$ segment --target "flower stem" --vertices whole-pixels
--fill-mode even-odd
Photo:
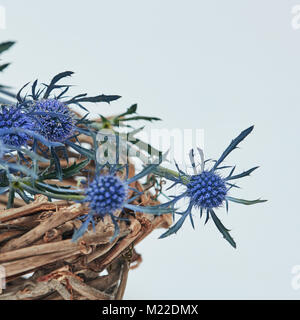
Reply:
[[[84,200],[85,196],[83,195],[69,195],[71,194],[66,195],[62,194],[58,194],[33,188],[28,181],[24,182],[19,182],[19,186],[23,188],[25,190],[31,193],[38,194],[36,193],[42,194],[50,198],[57,199],[68,200],[72,201],[72,200],[76,201],[77,200]]]
[[[174,178],[179,179],[180,179],[182,183],[186,184],[189,183],[189,179],[188,176],[181,175],[179,172],[166,168],[162,166],[158,166],[154,171],[155,174],[165,178],[169,180],[174,181]]]

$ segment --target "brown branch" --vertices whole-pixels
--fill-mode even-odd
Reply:
[[[88,264],[89,267],[93,270],[103,270],[116,258],[132,243],[133,243],[136,238],[138,235],[141,228],[140,224],[136,219],[130,218],[131,222],[130,227],[131,232],[124,238],[117,243],[105,256],[105,257],[101,259],[97,259]]]
[[[14,262],[3,263],[2,266],[5,267],[6,275],[8,277],[16,275],[21,274],[27,273],[32,271],[39,267],[47,265],[54,262],[57,262],[62,259],[66,259],[68,257],[74,256],[74,250],[69,250],[67,251],[59,252],[47,254],[40,256],[36,256],[13,261]]]
[[[73,290],[77,291],[80,294],[90,300],[112,300],[113,296],[92,287],[84,283],[73,277],[67,277],[69,283]]]
[[[4,233],[0,233],[0,243],[4,241],[6,241],[16,237],[24,233],[24,231],[16,230],[9,230]]]
[[[125,258],[122,269],[122,274],[120,283],[115,297],[115,300],[120,300],[122,299],[124,295],[127,282],[128,278],[129,268],[129,263]]]
[[[54,228],[62,224],[67,221],[71,220],[75,218],[82,213],[82,204],[74,204],[68,208],[59,210],[47,219],[41,222],[38,226],[26,233],[22,236],[16,239],[14,239],[9,242],[1,248],[0,252],[5,252],[10,251],[30,245],[32,243],[43,235],[49,230]]]
[[[48,202],[48,198],[42,195],[38,195],[35,200],[35,201],[27,205],[22,206],[22,207],[4,210],[0,210],[0,222],[4,222],[13,219],[27,215],[30,215],[37,212],[51,210],[56,210],[57,208],[66,207],[71,204],[70,203],[70,202],[64,200],[55,202]]]

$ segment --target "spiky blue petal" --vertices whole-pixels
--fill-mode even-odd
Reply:
[[[80,227],[80,228],[75,231],[72,237],[72,242],[76,242],[79,238],[83,236],[83,235],[87,229],[89,225],[89,224],[93,219],[94,218],[90,215],[87,215],[86,219],[85,217],[85,220]]]

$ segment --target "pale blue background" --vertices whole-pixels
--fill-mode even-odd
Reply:
[[[144,260],[138,269],[130,272],[125,299],[300,299],[300,292],[291,288],[291,268],[300,263],[299,163],[300,47],[300,31],[291,28],[291,8],[300,1],[275,0],[179,1],[172,0],[80,1],[26,1],[0,0],[0,5],[6,6],[7,30],[0,30],[1,40],[17,40],[18,44],[3,57],[14,62],[1,77],[1,82],[18,87],[35,78],[47,81],[56,73],[66,70],[76,71],[72,82],[78,85],[73,92],[119,94],[124,97],[111,105],[101,104],[91,110],[106,114],[118,112],[138,101],[140,113],[160,117],[165,121],[152,127],[181,128],[203,128],[205,132],[205,151],[207,156],[216,158],[239,132],[250,125],[255,124],[255,132],[227,159],[227,164],[238,164],[240,171],[259,164],[261,168],[242,183],[243,189],[235,191],[235,196],[251,199],[262,196],[270,201],[250,208],[232,204],[229,216],[222,209],[219,214],[224,224],[231,229],[238,246],[237,250],[232,249],[210,222],[206,226],[196,217],[196,231],[187,223],[177,235],[164,240],[156,240],[162,231],[157,231],[137,247]]]

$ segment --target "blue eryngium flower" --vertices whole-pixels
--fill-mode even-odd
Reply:
[[[118,95],[106,95],[102,94],[95,96],[89,96],[85,93],[72,96],[66,95],[71,86],[66,84],[59,84],[60,81],[72,75],[73,71],[65,71],[55,75],[48,84],[43,83],[41,87],[38,86],[38,80],[35,80],[31,86],[31,92],[23,94],[23,90],[27,87],[29,83],[25,84],[19,91],[16,96],[18,102],[27,113],[35,122],[35,131],[32,135],[33,139],[33,144],[32,148],[35,153],[38,149],[44,156],[48,157],[48,153],[50,153],[55,166],[56,179],[63,180],[63,170],[60,164],[60,157],[63,156],[68,162],[68,153],[67,148],[71,147],[77,152],[91,160],[96,160],[93,151],[87,149],[72,141],[73,137],[78,143],[77,134],[82,134],[92,136],[96,134],[87,128],[86,123],[90,123],[86,118],[89,112],[82,104],[89,103],[105,102],[109,103],[120,98]],[[75,105],[87,112],[83,117],[79,117],[73,113],[69,106]],[[49,149],[43,148],[36,142],[40,142]]]
[[[82,217],[84,221],[79,229],[74,232],[72,239],[75,243],[86,231],[91,222],[94,228],[95,218],[103,219],[107,215],[109,215],[115,227],[115,231],[113,236],[110,240],[111,242],[119,235],[119,227],[117,222],[120,218],[115,215],[116,212],[125,208],[129,209],[135,212],[141,212],[159,215],[167,213],[170,213],[170,209],[160,206],[139,206],[133,205],[130,203],[142,194],[142,193],[130,186],[130,184],[152,172],[159,164],[150,164],[132,178],[128,178],[128,165],[124,166],[127,172],[126,177],[123,181],[116,175],[118,170],[116,166],[109,166],[109,172],[106,174],[97,174],[94,179],[89,185],[89,186],[85,191],[85,198],[82,202],[87,202],[90,209],[88,215]],[[136,195],[128,199],[128,190],[132,190]]]
[[[231,168],[227,166],[219,167],[224,160],[237,146],[244,139],[252,132],[254,126],[251,126],[234,139],[210,169],[205,169],[205,165],[207,161],[204,161],[203,151],[198,149],[201,160],[201,167],[200,172],[197,172],[194,156],[194,150],[190,151],[190,159],[194,172],[193,176],[188,174],[179,169],[177,165],[178,173],[173,173],[169,170],[159,167],[155,169],[156,173],[173,181],[174,183],[170,188],[176,185],[182,185],[187,188],[183,193],[178,196],[173,196],[172,200],[162,205],[175,207],[174,206],[181,198],[188,198],[189,202],[187,209],[183,212],[174,212],[182,216],[179,220],[164,233],[159,238],[163,238],[175,233],[179,230],[189,215],[193,228],[194,224],[192,214],[192,209],[195,208],[200,211],[200,218],[205,211],[206,217],[205,224],[211,217],[216,226],[226,240],[235,248],[236,244],[229,232],[221,222],[215,213],[215,209],[221,207],[225,204],[228,211],[228,201],[239,203],[246,205],[250,205],[266,201],[267,200],[246,200],[234,198],[229,195],[229,190],[234,187],[239,187],[230,181],[251,175],[249,174],[259,167],[252,168],[244,172],[234,175],[235,166],[227,176],[223,178],[219,173],[222,169]]]
[[[42,99],[34,103],[33,108],[31,114],[36,121],[38,126],[37,129],[38,133],[45,137],[47,140],[55,142],[63,142],[74,134],[75,128],[75,124],[72,111],[64,103],[57,99]]]
[[[103,217],[107,214],[113,214],[117,210],[123,209],[122,208],[125,200],[127,196],[127,185],[122,182],[118,176],[110,175],[100,175],[94,179],[94,180],[86,190],[86,197],[85,201],[90,203],[89,204],[90,209],[98,215]]]
[[[228,188],[226,187],[226,183],[217,173],[209,171],[204,171],[199,174],[194,175],[190,178],[190,182],[186,185],[187,189],[187,195],[191,200],[194,204],[194,207],[209,209],[220,207],[223,203],[226,198]]]
[[[1,106],[0,115],[0,131],[5,132],[5,129],[16,129],[33,130],[35,126],[33,121],[20,107],[16,106],[7,107],[5,106]],[[32,138],[25,133],[20,131],[21,132],[11,133],[4,133],[0,135],[0,139],[3,144],[12,146],[19,147],[26,145],[26,143]]]

